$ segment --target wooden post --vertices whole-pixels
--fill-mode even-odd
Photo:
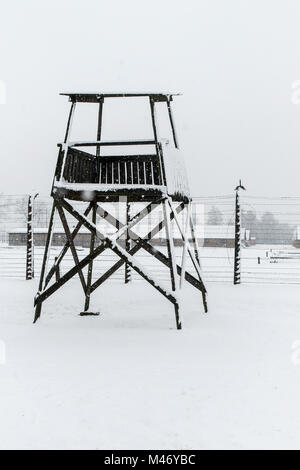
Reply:
[[[88,311],[90,303],[91,287],[92,280],[93,264],[93,260],[92,258],[88,266],[87,284],[86,289],[85,303],[84,310],[86,312]],[[96,237],[94,232],[92,232],[90,238],[90,254],[92,254],[94,250],[95,244],[95,239]],[[97,205],[98,204],[94,203],[92,211],[92,224],[96,224],[97,209]]]
[[[74,115],[76,104],[76,102],[72,102],[69,115],[64,141],[64,154],[63,159],[61,172],[60,176],[60,180],[64,179],[63,178],[64,170],[65,167],[68,150],[68,144],[70,136],[71,129]]]
[[[58,258],[59,257],[55,257],[54,262],[55,260],[55,277],[56,281],[59,281],[60,277],[60,266],[58,262],[57,264]]]
[[[240,179],[239,185],[235,189],[236,194],[235,201],[235,236],[234,259],[234,284],[236,285],[241,283],[241,210],[239,196],[239,190],[241,189],[246,190],[242,185]]]
[[[155,104],[155,100],[151,97],[149,97],[150,106],[151,114],[151,119],[153,131],[154,140],[155,140],[156,153],[159,160],[160,165],[159,166],[160,177],[162,184],[166,184],[166,177],[164,163],[160,145],[158,141],[158,133],[156,121]]]
[[[171,98],[173,97],[169,97],[166,102],[169,116],[170,123],[172,131],[173,139],[174,144],[177,149],[179,148],[178,143],[178,141],[176,133],[175,124],[173,118],[171,106]]]
[[[189,240],[187,240],[185,235],[181,228],[176,212],[177,211],[173,211],[171,198],[168,198],[170,206],[171,209],[174,215],[175,220],[183,241],[188,243],[187,244],[187,248],[188,252],[198,276],[199,281],[201,285],[201,290],[203,302],[204,310],[206,314],[208,310],[206,295],[206,289],[202,280],[201,268],[194,254],[189,245]]]
[[[93,260],[92,258],[88,266],[87,282],[85,299],[84,312],[81,312],[81,315],[85,315],[89,309],[90,303],[91,290],[93,267]],[[101,95],[99,102],[98,114],[97,133],[96,139],[98,143],[101,139],[102,129],[103,107],[104,99]],[[100,161],[99,161],[101,146],[97,144],[96,149],[97,165],[98,181],[101,184],[100,167]],[[90,254],[92,254],[94,250],[95,246],[95,240],[96,238],[94,233],[91,233],[90,240]],[[95,201],[92,210],[92,220],[93,224],[96,224],[97,212],[97,205]]]
[[[98,115],[97,134],[97,139],[95,140],[99,141],[101,140],[102,130],[103,109],[104,100],[104,99],[105,98],[101,97],[99,102]],[[96,147],[97,167],[98,178],[98,182],[101,183],[100,166],[100,161],[99,161],[101,145],[97,145]]]
[[[67,238],[67,240],[59,255],[55,258],[55,261],[49,272],[46,277],[45,282],[44,288],[46,288],[52,277],[55,273],[60,271],[59,266],[70,246],[69,240]],[[78,222],[78,223],[72,232],[71,237],[73,241],[75,237],[79,230],[82,225],[82,222]],[[84,216],[86,217],[89,213],[92,207],[93,203],[90,203],[86,210],[85,209]]]
[[[197,239],[197,235],[195,231],[194,223],[193,218],[192,211],[190,211],[190,221],[189,219],[191,234],[192,238],[192,242],[194,249],[195,257],[201,269],[201,267],[199,252],[199,247]],[[188,203],[191,204],[191,202]]]
[[[174,292],[178,292],[177,264],[176,262],[175,251],[174,246],[173,235],[171,227],[170,210],[166,199],[162,204],[163,204],[164,217],[165,221],[166,236],[168,255],[170,262],[170,271],[172,291]],[[177,329],[181,329],[182,325],[180,315],[178,302],[174,303],[175,315]]]
[[[185,228],[185,237],[183,241],[182,261],[181,268],[182,269],[180,279],[180,287],[182,290],[183,284],[184,286],[186,267],[186,259],[188,243],[188,232],[190,221],[190,204],[188,204],[187,208],[187,212]]]
[[[37,299],[41,293],[43,289],[44,277],[46,272],[46,268],[48,263],[48,259],[51,246],[53,230],[55,212],[56,208],[56,204],[54,199],[53,203],[49,224],[48,232],[46,241],[44,254],[39,283],[39,289],[35,299]],[[37,321],[41,314],[42,303],[41,302],[37,302],[36,306],[34,319],[34,323]]]
[[[131,281],[132,277],[131,268],[129,264],[127,263],[125,263],[125,284],[129,283]],[[129,252],[131,248],[131,245],[128,229],[126,230],[125,241],[125,248],[127,252]],[[130,208],[130,204],[127,200],[126,205],[126,225],[128,225],[131,219]]]
[[[69,243],[70,251],[71,251],[76,267],[79,263],[79,260],[76,249],[74,244],[74,240],[72,239],[70,230],[63,209],[60,205],[61,204],[57,203],[57,210],[59,214],[67,239]],[[82,286],[84,292],[86,295],[86,285],[84,277],[82,270],[79,270],[78,273]]]

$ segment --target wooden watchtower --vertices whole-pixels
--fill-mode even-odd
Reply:
[[[180,305],[178,291],[185,280],[202,292],[203,310],[207,311],[206,290],[201,277],[199,254],[191,212],[191,200],[183,156],[178,146],[171,106],[175,94],[145,93],[86,94],[78,93],[62,94],[68,96],[71,106],[64,141],[58,145],[59,150],[52,190],[53,203],[40,278],[39,289],[35,299],[35,323],[40,316],[43,302],[74,276],[79,275],[85,299],[84,314],[93,314],[89,309],[90,295],[115,272],[124,265],[134,270],[147,281],[174,305],[177,329],[181,329]],[[149,103],[149,118],[152,124],[153,138],[149,140],[107,141],[101,139],[104,104],[108,99],[127,98],[145,98]],[[69,141],[73,118],[77,103],[94,103],[98,108],[97,134],[95,141]],[[140,250],[144,250],[166,266],[170,271],[171,290],[165,287],[133,256]],[[127,207],[134,202],[143,202],[146,206],[131,218],[129,210],[124,224],[105,209],[105,202],[117,202],[121,198],[127,200]],[[48,262],[54,224],[54,216],[56,212],[60,218],[67,240],[55,262],[49,269]],[[107,249],[112,250],[120,259],[100,278],[92,283],[93,260]],[[157,126],[156,103],[166,103],[166,110],[173,138],[172,142],[160,139]],[[159,205],[163,210],[161,220],[146,236],[140,236],[133,230],[135,226]],[[82,226],[90,232],[90,249],[88,255],[80,260],[77,251],[74,240]],[[177,264],[174,251],[173,228],[175,222],[183,242],[182,265]],[[68,249],[73,254],[74,266],[61,277],[57,275],[59,266]],[[164,230],[167,246],[167,255],[151,244],[151,238]],[[130,155],[105,154],[105,149],[112,147],[119,148],[123,146],[130,146]],[[101,231],[101,218],[116,228],[113,235]],[[195,269],[195,276],[186,271],[185,259],[188,254]],[[73,201],[83,201],[86,205],[84,211],[79,211]],[[178,215],[186,210],[186,223],[184,228]],[[72,227],[69,226],[70,217],[77,224]],[[126,243],[120,243],[126,233]],[[88,268],[86,277],[82,270]],[[141,152],[140,148],[146,148],[147,152]]]

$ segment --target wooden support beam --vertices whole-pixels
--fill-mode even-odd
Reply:
[[[188,232],[189,225],[190,219],[190,204],[188,204],[187,209],[187,213],[185,227],[185,240],[183,245],[182,256],[182,263],[181,261],[182,272],[180,278],[180,288],[183,288],[184,283],[185,279],[186,263],[187,248]]]
[[[175,220],[180,233],[183,241],[187,243],[187,249],[190,256],[192,262],[199,278],[199,280],[203,285],[204,290],[206,293],[206,290],[201,278],[201,272],[200,267],[198,263],[192,250],[191,250],[189,241],[186,237],[179,222],[176,212],[173,209],[171,200],[168,197],[168,202],[171,209],[173,211]]]
[[[56,281],[59,281],[60,277],[60,267],[58,263],[57,265],[57,261],[58,257],[55,257],[55,262],[56,266],[55,271],[55,275]]]
[[[195,231],[192,213],[191,213],[190,217],[190,221],[189,221],[192,239],[192,243],[194,248],[195,257],[198,263],[200,268],[201,268],[201,265],[199,253],[199,249],[196,232]]]
[[[88,268],[87,284],[85,302],[84,311],[88,311],[90,303],[91,287],[92,279],[93,263],[93,259],[91,259]],[[95,233],[91,232],[90,245],[90,254],[92,254],[94,250],[95,244]],[[97,205],[95,202],[93,206],[92,221],[95,225],[96,223],[97,207]]]
[[[88,265],[91,260],[95,258],[103,252],[109,246],[105,243],[103,243],[95,249],[93,253],[88,255],[80,261],[78,265],[72,268],[60,278],[60,280],[56,282],[40,293],[39,292],[35,298],[35,303],[36,307],[41,306],[42,302],[48,298],[81,270],[87,265]],[[35,318],[34,322],[38,319]]]
[[[69,143],[69,141],[72,125],[75,111],[76,103],[77,102],[72,102],[66,131],[65,137],[63,145],[64,147],[64,151],[62,164],[60,176],[60,180],[62,180],[66,163]]]
[[[106,246],[108,247],[127,263],[142,277],[146,280],[154,287],[163,295],[174,304],[177,304],[177,300],[176,297],[160,286],[157,281],[151,277],[150,273],[146,274],[143,270],[143,266],[132,258],[125,250],[116,244],[115,240],[97,230],[95,225],[92,224],[77,211],[66,201],[62,199],[60,202],[63,207],[72,215],[78,220],[83,222],[83,224],[101,240],[104,240]]]
[[[112,241],[107,240],[108,246],[111,250],[115,252],[121,258],[126,262],[142,277],[151,285],[157,290],[166,298],[175,305],[178,304],[176,296],[172,295],[168,290],[162,287],[158,284],[157,280],[151,277],[150,273],[146,273],[143,268],[141,264],[134,260],[132,256],[119,246],[118,246]]]
[[[126,261],[125,266],[125,284],[127,284],[131,281],[132,277],[131,270],[129,265]],[[129,224],[131,219],[130,208],[130,204],[128,201],[126,204],[126,226],[127,228]],[[131,243],[130,238],[128,233],[128,229],[126,230],[125,239],[125,248],[127,252],[129,252],[131,247]]]
[[[131,238],[138,245],[134,249],[133,254],[135,254],[140,248],[144,249],[168,267],[170,267],[169,264],[168,259],[165,255],[155,248],[149,243],[147,241],[161,231],[165,226],[165,221],[162,221],[158,224],[143,238],[140,237],[130,229],[127,230]],[[198,289],[203,293],[206,293],[206,289],[202,281],[201,276],[199,281],[193,276],[187,272],[185,274],[185,280]],[[170,216],[170,221],[175,217],[174,213],[179,214],[185,207],[184,203],[180,203],[174,211],[173,207]],[[119,225],[117,226],[123,225],[118,221],[109,213],[109,217],[106,217],[106,220],[114,226]],[[98,214],[104,214],[104,211],[101,206],[98,205]],[[181,267],[177,264],[177,272],[180,276],[182,272]],[[122,266],[122,264],[117,268],[117,263],[114,265],[116,269],[112,271],[110,275]],[[102,276],[103,279],[101,283],[108,278],[104,278],[105,275]],[[113,269],[114,267],[110,268]]]
[[[41,271],[40,275],[39,288],[37,295],[38,297],[43,288],[44,277],[45,275],[47,262],[48,260],[48,255],[51,245],[53,226],[55,212],[56,208],[56,204],[55,199],[53,202],[52,209],[49,222],[48,234],[47,235],[44,253]],[[39,303],[36,307],[35,312],[34,321],[35,323],[40,316],[41,314],[41,303]]]
[[[122,236],[125,232],[133,227],[144,218],[148,215],[155,209],[156,209],[161,201],[160,199],[156,204],[150,203],[145,207],[138,213],[130,219],[129,223],[124,224],[114,217],[98,204],[97,211],[98,215],[103,218],[112,225],[117,228],[118,232],[117,232],[112,236],[116,240]]]
[[[170,268],[170,260],[162,253],[161,253],[145,240],[151,236],[153,236],[164,228],[166,222],[162,221],[158,224],[146,236],[144,240],[139,237],[130,230],[130,236],[135,235],[133,240],[136,244],[128,253],[117,244],[115,240],[98,231],[95,224],[89,222],[86,216],[87,209],[84,216],[76,210],[66,201],[57,197],[54,203],[68,211],[73,216],[78,220],[77,229],[79,225],[83,225],[102,241],[101,245],[81,261],[53,284],[37,295],[35,300],[36,312],[39,313],[41,308],[42,302],[55,292],[70,279],[81,271],[85,266],[102,253],[105,249],[109,248],[119,256],[120,260],[99,279],[91,285],[90,292],[92,292],[107,279],[114,272],[126,262],[142,277],[154,287],[165,297],[174,304],[178,313],[178,302],[176,296],[158,284],[156,279],[152,278],[150,273],[145,272],[142,265],[141,265],[133,259],[133,256],[141,247],[150,253],[168,267]],[[201,284],[192,276],[188,273],[185,273],[185,278],[194,286],[201,289]],[[117,220],[110,214],[109,220],[113,225],[117,225]],[[184,204],[182,202],[175,210],[177,214],[184,208]],[[74,242],[70,243],[72,235],[69,233],[68,243],[74,247]],[[177,274],[181,274],[181,270],[180,266],[176,265]],[[170,212],[170,219],[174,218],[173,212]],[[39,316],[39,314],[35,316],[35,322]],[[179,320],[177,326],[179,327]]]
[[[171,209],[173,211],[175,220],[179,230],[181,234],[182,239],[187,245],[187,249],[193,264],[198,276],[199,282],[201,283],[202,287],[201,291],[202,295],[203,305],[205,313],[208,311],[207,300],[206,296],[207,292],[204,284],[202,278],[200,266],[197,261],[193,252],[190,247],[189,240],[188,240],[183,232],[178,219],[176,212],[175,213],[172,206],[172,202],[170,198],[168,198],[168,202]]]
[[[45,286],[43,287],[46,287],[55,273],[65,255],[70,247],[69,240],[67,240],[64,246],[59,254],[56,258],[56,260],[50,270],[46,277],[45,282]],[[79,231],[82,225],[82,222],[78,222],[71,234],[71,238],[73,241],[75,237]],[[89,213],[93,205],[94,204],[90,203],[84,213],[84,216],[88,216]]]
[[[98,115],[97,132],[97,138],[96,136],[97,141],[101,141],[102,130],[103,110],[104,99],[102,96],[99,101]],[[97,170],[98,177],[97,178],[99,183],[101,183],[100,176],[100,158],[99,160],[101,147],[102,146],[98,145],[96,147],[97,168]]]
[[[102,128],[103,110],[104,98],[102,97],[99,102],[98,114],[97,133],[97,137],[96,137],[98,142],[101,141]],[[96,156],[99,157],[100,155],[100,145],[97,145],[96,152]]]
[[[150,250],[151,254],[161,261],[165,264],[168,260],[166,256],[161,253],[153,248],[150,244],[146,242],[151,236],[154,236],[161,231],[164,227],[164,221],[160,221],[143,239],[137,236],[134,242],[137,243],[129,252],[132,256],[138,252],[142,247],[146,250]],[[91,288],[92,292],[103,283],[120,268],[123,266],[124,262],[122,259],[118,261],[108,270],[96,281],[94,283]],[[120,225],[119,221],[109,214],[110,217],[106,219],[113,225],[116,226],[118,221],[118,226]],[[98,212],[101,216],[105,213],[108,214],[102,207],[98,205]],[[184,204],[182,202],[176,209],[177,213],[181,212],[184,208]],[[199,282],[191,276],[195,280],[197,284]],[[181,269],[179,265],[177,269]],[[143,244],[145,240],[145,245]]]
[[[78,266],[79,262],[79,260],[75,246],[73,240],[71,239],[71,235],[65,215],[63,209],[59,206],[61,205],[57,204],[57,209],[67,238],[69,242],[70,249],[74,260],[75,265]],[[87,290],[86,284],[82,270],[79,270],[78,273],[82,286],[84,293],[86,293],[86,288]]]
[[[102,284],[110,277],[119,269],[126,263],[123,259],[120,259],[99,278],[92,284],[91,289],[91,293],[95,290]],[[135,245],[128,253],[132,256],[136,253],[138,252],[141,247],[141,246]]]
[[[163,208],[165,223],[166,235],[168,254],[169,261],[170,267],[170,274],[172,290],[175,294],[178,289],[178,282],[176,266],[176,262],[172,230],[171,226],[170,213],[170,209],[166,200],[163,203]],[[175,316],[177,329],[182,329],[182,324],[180,316],[179,305],[174,303]]]
[[[171,104],[171,103],[170,99],[167,99],[166,104],[167,102],[167,106],[169,117],[169,119],[172,131],[173,139],[175,147],[175,148],[179,148],[178,145],[178,141],[176,133],[175,125],[172,113]]]
[[[151,119],[154,138],[156,148],[156,152],[157,156],[159,159],[159,167],[160,179],[165,186],[166,184],[166,177],[164,164],[163,157],[160,145],[158,141],[158,135],[156,119],[155,104],[155,100],[150,95],[149,100],[151,115]]]
[[[140,139],[142,140],[138,140],[108,141],[76,141],[70,142],[67,144],[62,144],[64,148],[65,147],[67,146],[72,147],[76,147],[103,146],[122,146],[143,145],[155,145],[155,141],[151,139]]]
[[[150,244],[144,241],[142,241],[140,245],[136,245],[143,249],[147,251],[158,260],[164,264],[165,266],[169,268],[170,264],[167,256],[155,248]],[[186,270],[185,275],[185,280],[202,292],[203,290],[203,285],[193,276],[188,272]],[[177,264],[176,268],[177,270],[178,275],[181,276],[182,272],[182,267]]]
[[[170,268],[170,264],[167,256],[152,246],[148,241],[152,237],[153,237],[162,230],[165,226],[165,221],[162,221],[154,227],[144,238],[142,238],[135,234],[132,239],[136,244],[129,252],[132,256],[138,252],[142,248],[161,262],[167,267]],[[103,283],[120,268],[124,265],[123,259],[118,261],[92,285],[91,290],[92,292]],[[203,290],[203,284],[201,283],[193,276],[189,272],[185,272],[185,280],[196,288],[201,291]],[[113,225],[116,226],[116,219],[111,215],[107,220]],[[175,209],[178,214],[184,209],[184,204],[182,203]],[[178,264],[176,268],[178,275],[182,275],[182,269]],[[103,214],[103,209],[98,205],[98,213]],[[174,217],[173,211],[171,212],[171,221]],[[133,233],[130,231],[131,235]]]

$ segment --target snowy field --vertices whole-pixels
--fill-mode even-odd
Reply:
[[[1,278],[0,343],[6,354],[6,362],[0,365],[0,448],[45,449],[137,449],[193,449],[300,448],[300,408],[299,404],[300,372],[299,356],[291,347],[300,337],[300,286],[240,285],[209,283],[209,314],[202,314],[201,295],[191,288],[185,287],[183,303],[183,331],[176,331],[172,306],[155,291],[142,281],[125,286],[117,281],[106,284],[93,295],[93,306],[101,311],[100,317],[78,317],[84,301],[78,280],[72,281],[45,303],[41,319],[36,325],[32,324],[33,310],[32,301],[38,282]]]

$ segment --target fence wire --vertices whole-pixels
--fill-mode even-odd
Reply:
[[[243,193],[240,198],[241,210],[241,239],[242,243],[241,258],[241,283],[300,284],[300,197],[280,197],[276,198],[253,196]],[[235,227],[235,194],[207,197],[194,197],[192,210],[200,252],[201,263],[204,279],[208,282],[233,282]],[[26,270],[26,251],[28,195],[0,195],[0,277],[25,279]],[[38,196],[34,202],[33,222],[35,243],[34,252],[34,265],[35,277],[39,276],[44,248],[39,242],[42,233],[47,233],[52,205],[52,198]],[[169,271],[163,265],[141,250],[138,255],[140,261],[162,280],[169,280]],[[94,263],[94,279],[100,276],[118,259],[111,251],[105,251]],[[74,263],[72,256],[68,251],[62,264],[62,273],[71,268]],[[52,263],[61,250],[61,246],[52,246],[49,263]],[[88,253],[88,246],[77,246],[80,259]],[[124,280],[124,270],[120,269],[111,279],[115,280]],[[182,252],[182,246],[176,246],[176,255],[180,263]],[[55,221],[55,230],[63,232],[59,219]],[[86,204],[79,203],[75,206],[82,212]],[[166,252],[163,242],[159,249]],[[73,224],[74,220],[67,216],[68,221]],[[140,277],[133,273],[134,280]],[[188,268],[192,269],[191,263]]]
[[[279,284],[285,283],[292,284],[296,284],[300,283],[300,198],[294,197],[280,197],[276,198],[252,196],[242,196],[242,225],[249,229],[253,238],[253,242],[249,250],[243,253],[242,260],[242,282],[253,283],[253,282]]]

